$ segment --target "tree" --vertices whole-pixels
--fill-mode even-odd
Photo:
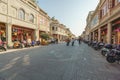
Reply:
[[[47,40],[49,39],[49,35],[46,33],[42,33],[40,34],[41,40],[41,45],[48,45],[48,41]]]
[[[45,33],[41,33],[40,36],[41,38],[47,40],[49,37],[49,35]]]

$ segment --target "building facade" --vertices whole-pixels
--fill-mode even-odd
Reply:
[[[120,33],[119,29],[119,25],[120,17],[119,12],[120,14],[120,1],[118,0],[101,0],[99,4],[99,9],[100,9],[99,13],[99,17],[100,21],[99,28],[101,31],[101,35],[100,39],[104,41],[103,42],[111,43],[115,43],[119,44],[120,42],[120,38],[119,33],[120,35],[119,31]]]
[[[39,39],[37,40],[41,40],[40,34],[41,35],[43,33],[45,33],[49,35],[50,33],[50,18],[47,13],[40,8],[38,8],[38,12],[37,16],[38,20],[37,18],[38,22],[36,23],[38,23],[38,27],[39,33],[38,32],[39,36]]]
[[[52,36],[59,39],[59,41],[63,41],[67,36],[68,38],[67,30],[65,25],[61,24],[57,21],[54,21],[50,19],[50,18],[47,13],[38,6],[37,3],[34,2],[34,0],[0,0],[0,40],[7,42],[8,46],[13,46],[14,42],[18,41],[21,42],[25,40],[25,41],[30,43],[31,42],[34,40],[36,41],[41,40],[41,34],[44,33],[48,34],[49,36],[53,35]],[[50,25],[54,26],[54,31],[53,29]],[[51,20],[51,24],[50,23]],[[52,33],[51,31],[52,29]]]
[[[28,42],[30,42],[34,40],[41,40],[40,35],[42,32],[47,33],[49,34],[50,32],[50,18],[47,14],[47,13],[42,10],[34,1],[30,0],[1,0],[0,3],[0,19],[1,17],[0,22],[0,38],[2,41],[6,41],[8,45],[9,46],[13,46],[13,45],[15,41],[19,41],[22,42],[24,40]]]
[[[35,39],[37,24],[37,5],[30,0],[1,0],[0,7],[0,32],[2,41],[7,41],[8,45],[11,46],[12,46],[14,41],[23,41],[21,40],[31,41]]]
[[[87,17],[86,22],[87,24],[85,28],[85,35],[84,40],[91,40],[91,36],[92,37],[90,32],[91,28],[91,22],[92,24],[91,20],[92,22],[91,18],[92,20],[92,16],[94,12],[95,11],[90,11]]]
[[[93,18],[92,17],[91,22],[94,21],[95,18],[96,20],[95,16],[97,16],[98,20],[97,25],[95,26],[91,25],[92,29],[90,30],[92,37],[93,35],[92,40],[101,41],[105,43],[115,43],[120,44],[120,28],[119,30],[120,26],[120,14],[119,16],[120,10],[120,0],[100,0],[100,1],[95,11],[95,13],[98,15],[93,15]]]
[[[70,30],[68,28],[67,29],[65,25],[59,23],[59,21],[53,17],[52,19],[51,17],[50,28],[51,34],[53,37],[54,38],[59,40],[57,41],[63,41],[70,36],[73,36],[70,34],[72,34]]]

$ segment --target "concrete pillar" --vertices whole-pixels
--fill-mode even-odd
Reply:
[[[13,46],[12,39],[12,25],[10,24],[6,24],[6,39],[8,46]]]
[[[112,33],[112,28],[111,23],[108,23],[107,28],[107,43],[111,43]]]
[[[93,42],[95,39],[95,32],[93,32]]]
[[[56,37],[58,40],[59,42],[60,39],[59,34],[57,34]]]
[[[98,32],[98,41],[101,42],[101,29],[99,27]]]
[[[90,32],[90,41],[92,41],[92,32]]]
[[[89,33],[89,41],[91,41],[91,33]]]
[[[34,33],[35,33],[34,38],[37,42],[39,39],[39,30],[36,29]]]
[[[61,39],[59,33],[58,36],[58,41],[62,40]]]

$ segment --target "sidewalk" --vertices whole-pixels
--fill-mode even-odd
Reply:
[[[28,49],[36,48],[37,47],[42,47],[40,46],[35,46],[33,47],[22,48],[14,49],[7,49],[7,51],[4,51],[0,52],[0,54],[11,52],[23,50]]]
[[[4,51],[0,52],[0,54],[11,52],[18,51],[22,50],[35,48],[40,47],[43,45],[38,45],[40,46],[28,47],[15,49],[7,49],[7,51]],[[61,43],[57,43],[60,44],[65,42],[59,42]]]

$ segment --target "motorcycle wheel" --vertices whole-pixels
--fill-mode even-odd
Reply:
[[[7,50],[3,47],[1,47],[0,49],[1,51],[5,51]]]
[[[98,50],[98,48],[96,47],[93,49]]]
[[[3,51],[6,51],[6,48],[3,47]]]
[[[114,63],[116,61],[114,57],[112,56],[107,56],[106,59],[109,63]]]
[[[101,53],[104,57],[106,53],[105,51],[101,51]]]

